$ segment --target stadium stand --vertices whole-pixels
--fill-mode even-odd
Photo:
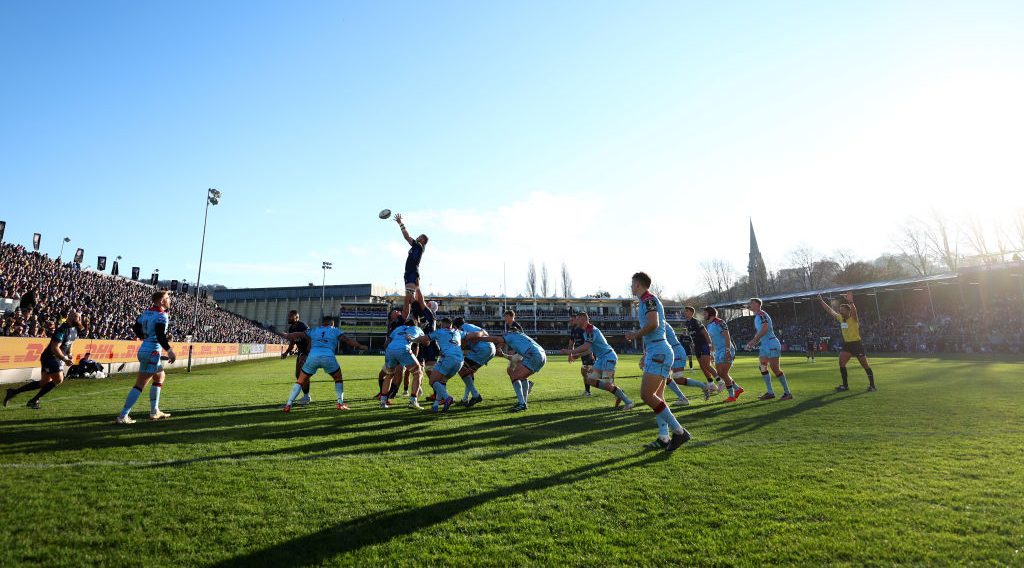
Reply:
[[[71,308],[81,311],[88,326],[84,338],[105,339],[135,339],[130,327],[138,314],[149,306],[153,286],[128,279],[85,270],[71,263],[63,264],[59,261],[16,245],[0,243],[0,298],[6,299],[0,335],[16,337],[43,337],[62,320]],[[176,297],[172,312],[170,335],[179,340],[192,333],[195,341],[215,343],[281,343],[282,338],[251,321],[221,309],[213,302],[199,301],[197,307],[194,295],[187,298]],[[198,309],[198,328],[193,331],[194,309]]]

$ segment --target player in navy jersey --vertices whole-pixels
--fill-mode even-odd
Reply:
[[[405,295],[404,306],[402,312],[402,321],[408,319],[413,302],[425,303],[420,286],[420,277],[419,268],[428,238],[424,233],[413,239],[403,223],[401,214],[396,214],[395,219],[401,229],[403,237],[410,246],[404,270]]]
[[[463,347],[466,351],[463,366],[459,373],[465,385],[464,393],[460,404],[470,408],[483,401],[482,397],[475,387],[475,373],[488,364],[496,355],[495,344],[488,342],[480,342],[478,339],[489,335],[485,329],[465,321],[463,317],[456,317],[453,321],[453,326],[463,333]]]
[[[659,429],[659,436],[646,447],[652,449],[662,448],[668,452],[672,452],[691,439],[690,433],[680,425],[663,398],[663,393],[674,359],[673,353],[665,338],[665,315],[663,305],[657,297],[650,293],[651,279],[646,273],[638,272],[631,277],[631,292],[640,300],[637,312],[640,329],[626,334],[626,340],[631,341],[642,338],[645,349],[641,387],[641,396],[644,401],[655,413]]]
[[[694,347],[694,352],[701,370],[705,376],[707,381],[714,390],[712,394],[719,394],[725,387],[724,383],[718,375],[714,367],[711,352],[711,339],[705,326],[695,316],[695,309],[690,306],[684,306],[684,319],[685,325]]]
[[[783,387],[783,394],[780,400],[791,400],[793,396],[789,388],[788,381],[780,366],[781,348],[781,343],[776,336],[771,318],[762,308],[762,302],[760,298],[751,298],[748,303],[748,309],[755,314],[754,318],[755,336],[745,347],[750,350],[759,345],[759,362],[760,370],[768,392],[759,397],[759,400],[768,400],[776,398],[769,373],[769,366]]]
[[[417,301],[411,306],[412,314],[418,321],[425,334],[429,337],[432,332],[436,330],[436,302],[432,301],[428,303]],[[427,343],[418,344],[416,351],[417,357],[423,369],[423,376],[428,378],[441,353],[438,343],[431,338]],[[412,396],[422,396],[421,382],[413,381],[410,390]],[[435,395],[431,394],[426,400],[431,401],[435,400]]]
[[[356,349],[367,350],[366,346],[347,336],[344,331],[335,327],[334,317],[325,316],[318,327],[306,331],[286,334],[285,337],[290,340],[299,340],[303,334],[308,336],[311,342],[310,353],[290,394],[282,409],[286,413],[291,411],[294,400],[297,398],[303,387],[318,370],[322,369],[334,379],[337,400],[336,409],[344,411],[350,410],[344,399],[344,387],[342,371],[335,355],[339,340]]]
[[[294,351],[296,355],[295,374],[297,380],[308,356],[310,348],[310,341],[308,336],[304,335],[298,340],[290,341],[287,348],[282,354],[282,358],[285,358]],[[307,331],[309,328],[305,323],[301,321],[299,312],[296,310],[291,310],[288,314],[288,333],[299,333]],[[295,402],[296,404],[304,406],[309,404],[311,400],[309,393],[309,384],[308,382],[303,385],[303,397]]]
[[[546,351],[535,341],[527,335],[520,324],[515,321],[515,312],[509,309],[504,312],[503,316],[507,329],[503,336],[493,336],[481,337],[477,341],[484,341],[506,346],[512,349],[520,359],[516,360],[515,367],[510,366],[508,373],[517,399],[517,403],[510,411],[519,412],[528,410],[528,399],[533,387],[533,382],[529,380],[531,376],[540,371],[546,363],[547,358]]]
[[[724,379],[729,396],[725,402],[735,402],[744,391],[732,378],[729,372],[731,368],[734,356],[731,336],[727,323],[719,318],[717,309],[709,306],[703,309],[707,330],[715,350],[715,361],[717,374]]]
[[[671,376],[666,385],[678,398],[672,405],[681,406],[686,406],[690,404],[689,400],[680,389],[679,385],[689,386],[701,389],[705,400],[709,399],[714,391],[714,387],[709,383],[686,377],[685,372],[688,353],[676,334],[674,329],[666,320],[665,325],[666,340],[673,351],[674,360],[671,369]]]
[[[585,389],[582,396],[591,396],[591,385],[588,378],[592,371],[595,360],[592,352],[585,352],[578,355],[569,355],[569,363],[579,358],[581,365],[581,375],[583,379]],[[570,339],[568,348],[570,351],[576,349],[584,343],[583,332],[579,324],[578,313],[573,313],[570,317]]]
[[[152,295],[153,306],[139,316],[132,328],[136,336],[143,341],[137,352],[139,367],[136,383],[129,392],[124,405],[115,421],[119,424],[131,424],[135,422],[130,416],[130,412],[149,381],[153,381],[150,391],[150,420],[159,420],[171,416],[159,410],[159,401],[165,377],[162,361],[163,351],[167,353],[166,357],[169,363],[173,364],[177,358],[171,347],[166,333],[169,322],[168,310],[171,304],[169,291],[159,291]]]
[[[40,380],[30,382],[18,388],[7,389],[3,404],[4,408],[19,393],[35,390],[40,391],[28,401],[26,406],[35,409],[40,409],[40,399],[63,382],[65,373],[64,365],[70,367],[73,362],[72,356],[73,344],[80,334],[85,332],[80,314],[75,310],[71,310],[68,314],[66,320],[58,326],[50,335],[50,341],[40,356],[41,374]]]
[[[618,360],[617,354],[607,341],[600,329],[589,322],[589,315],[585,312],[579,312],[576,317],[577,324],[583,333],[583,343],[573,349],[552,351],[553,354],[565,354],[571,356],[577,356],[587,352],[594,353],[595,363],[589,375],[586,379],[586,384],[590,385],[614,394],[619,402],[625,403],[624,410],[631,410],[635,404],[622,390],[614,384],[615,370]]]

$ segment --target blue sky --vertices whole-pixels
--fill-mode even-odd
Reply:
[[[669,293],[700,291],[699,261],[720,256],[745,269],[748,218],[753,218],[769,267],[782,267],[789,251],[804,244],[826,253],[842,248],[869,259],[886,249],[904,217],[935,206],[951,214],[998,215],[1008,198],[1020,207],[1024,80],[1024,4],[1017,2],[519,2],[513,3],[191,2],[40,2],[0,4],[0,42],[4,79],[0,95],[0,182],[7,241],[30,243],[32,232],[44,233],[43,250],[55,255],[64,234],[85,249],[90,265],[100,253],[170,278],[195,279],[206,187],[223,190],[223,203],[211,211],[203,280],[234,286],[297,285],[319,280],[322,259],[335,263],[327,281],[400,284],[404,248],[395,226],[374,216],[383,207],[406,213],[409,228],[433,238],[423,262],[423,282],[431,292],[500,293],[504,268],[510,293],[521,292],[528,260],[546,263],[553,275],[565,261],[581,294],[601,289],[624,294],[631,272],[649,270]]]

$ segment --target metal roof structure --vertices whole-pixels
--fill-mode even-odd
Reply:
[[[900,279],[895,279],[811,290],[765,296],[761,298],[764,303],[782,302],[801,299],[814,298],[819,295],[827,296],[845,292],[850,292],[883,290],[899,287],[944,283],[958,278],[958,274],[954,273],[941,274]],[[740,307],[746,306],[748,298],[718,302],[710,305],[717,308]]]

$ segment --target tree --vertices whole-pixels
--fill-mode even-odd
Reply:
[[[529,297],[536,297],[537,293],[537,273],[534,261],[531,259],[528,264],[527,279],[527,288],[526,292]]]
[[[962,227],[963,233],[967,244],[977,256],[989,257],[992,252],[988,243],[987,224],[982,222],[977,216],[971,215],[963,222]]]
[[[920,276],[927,276],[930,272],[929,252],[921,223],[915,219],[911,219],[903,226],[900,234],[895,238],[894,243],[901,252],[916,274]]]
[[[573,296],[572,280],[565,262],[563,260],[561,268],[561,280],[562,296],[565,298],[569,298]]]
[[[549,277],[547,268],[545,263],[542,263],[541,271],[540,288],[540,292],[542,297],[548,297],[550,289],[549,286]]]
[[[700,267],[703,281],[708,291],[714,300],[722,300],[726,291],[734,287],[736,280],[736,272],[732,265],[723,259],[711,259],[700,262]]]
[[[936,261],[942,264],[951,272],[956,272],[959,265],[959,251],[960,233],[956,226],[937,210],[933,209],[931,215],[931,223],[927,225],[925,235],[928,250]]]
[[[790,252],[789,257],[792,264],[790,270],[794,270],[803,290],[811,290],[831,284],[834,277],[840,270],[839,265],[830,258],[821,256],[808,246],[801,246]]]

